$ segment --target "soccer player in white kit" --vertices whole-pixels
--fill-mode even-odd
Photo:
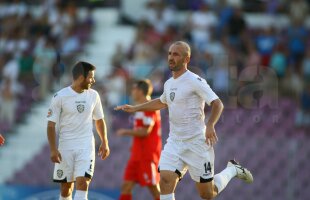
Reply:
[[[55,182],[61,183],[61,189],[60,200],[71,200],[75,181],[76,185],[76,192],[73,200],[87,200],[88,192],[88,187],[94,172],[95,160],[95,143],[93,133],[93,119],[95,122],[95,126],[101,141],[98,154],[103,160],[108,157],[110,152],[108,143],[106,125],[104,119],[103,111],[99,94],[90,87],[95,83],[94,72],[95,74],[95,67],[89,63],[85,62],[79,62],[72,68],[73,81],[72,85],[62,89],[54,95],[47,116],[48,123],[47,128],[47,134],[50,148],[51,158],[55,165],[53,178]],[[59,130],[59,144],[58,149],[56,146],[56,129]]]
[[[115,109],[130,112],[153,110],[157,110],[168,107],[169,111],[170,134],[159,161],[161,200],[175,200],[174,192],[178,182],[186,172],[188,170],[195,183],[201,198],[209,200],[217,196],[226,186],[233,177],[237,177],[249,183],[253,182],[253,178],[251,173],[234,160],[230,160],[224,170],[214,176],[214,153],[213,146],[218,140],[215,130],[215,125],[220,117],[223,109],[223,104],[216,94],[214,93],[205,80],[188,70],[187,66],[190,61],[191,50],[188,44],[182,41],[179,41],[172,44],[169,49],[168,58],[169,67],[172,72],[172,76],[164,85],[164,91],[160,98],[150,101],[146,103],[133,106],[131,105],[124,105],[116,107]],[[204,107],[206,103],[211,106],[211,110],[210,117],[205,125]]]

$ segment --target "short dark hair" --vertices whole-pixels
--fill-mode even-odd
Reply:
[[[87,62],[81,61],[77,62],[73,67],[72,71],[72,75],[74,80],[78,79],[82,74],[85,79],[88,75],[90,70],[91,71],[92,71],[96,69],[97,68],[93,65]]]
[[[135,85],[138,89],[142,90],[143,94],[146,96],[151,96],[151,95],[153,91],[153,87],[151,81],[149,79],[145,79],[143,80],[139,80],[135,81]]]

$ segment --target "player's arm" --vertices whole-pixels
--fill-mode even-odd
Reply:
[[[206,139],[207,144],[213,146],[218,140],[218,138],[215,131],[215,126],[218,121],[220,117],[224,107],[223,104],[220,99],[216,99],[211,102],[211,111],[209,119],[206,126],[206,135],[207,141]]]
[[[148,136],[151,132],[153,128],[154,124],[153,122],[152,124],[148,126],[142,127],[135,129],[119,129],[116,133],[117,135],[122,136],[129,136],[140,137],[144,137]]]
[[[219,98],[213,91],[205,80],[199,77],[198,76],[192,83],[195,90],[198,95],[203,98],[208,105],[211,106],[211,113],[208,121],[206,125],[206,143],[209,145],[213,146],[218,140],[217,135],[215,130],[215,126],[218,121],[220,117],[224,107],[220,99]]]
[[[62,159],[61,156],[61,155],[57,148],[56,141],[56,128],[55,130],[56,123],[51,121],[48,121],[47,130],[47,136],[50,149],[51,154],[50,157],[52,161],[52,162],[56,163],[60,163]]]
[[[162,102],[159,98],[152,100],[142,104],[134,105],[124,105],[118,106],[113,109],[118,110],[122,110],[126,112],[130,112],[145,111],[154,111],[162,109],[167,107],[167,104],[163,103]]]
[[[209,119],[207,123],[207,125],[212,126],[214,126],[218,121],[224,108],[224,106],[221,100],[220,99],[216,99],[211,102],[211,113]]]
[[[61,101],[60,97],[56,93],[53,98],[51,102],[50,109],[49,107],[47,118],[48,121],[47,126],[47,136],[50,149],[50,157],[53,163],[60,163],[62,159],[61,160],[61,155],[57,148],[56,141],[56,122],[59,122],[61,110]]]
[[[107,129],[106,124],[104,119],[98,119],[100,120],[96,120],[95,123],[96,129],[101,141],[101,145],[100,145],[98,154],[101,158],[103,160],[107,158],[109,156],[110,152],[108,141],[107,134]]]

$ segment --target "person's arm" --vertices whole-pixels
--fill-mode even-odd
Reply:
[[[162,102],[159,98],[152,100],[142,104],[134,105],[124,105],[118,106],[113,109],[118,110],[122,110],[126,112],[130,112],[145,111],[154,111],[162,109],[167,107],[167,104],[163,103]]]
[[[217,135],[215,131],[215,125],[218,121],[220,117],[224,107],[220,99],[216,99],[211,102],[211,113],[208,121],[206,127],[206,135],[207,141],[206,139],[207,144],[213,146],[218,140]]]
[[[47,136],[50,149],[50,158],[52,162],[56,163],[60,163],[62,159],[61,156],[61,155],[57,148],[56,141],[56,122],[59,122],[60,115],[61,109],[61,102],[60,98],[56,93],[53,98],[49,109],[48,111],[47,118],[48,122],[47,123]]]
[[[110,152],[108,141],[107,135],[107,131],[106,124],[104,120],[105,119],[98,119],[100,120],[96,120],[95,123],[96,129],[101,141],[101,144],[99,148],[98,154],[101,158],[103,160],[107,158],[109,156]]]
[[[48,121],[47,130],[47,136],[50,149],[50,157],[52,161],[52,162],[56,163],[60,163],[62,159],[61,156],[61,155],[57,148],[56,143],[56,132],[55,127],[56,123],[51,121]]]
[[[198,77],[192,81],[192,87],[194,87],[197,94],[202,98],[203,98],[208,105],[211,106],[211,113],[208,121],[206,125],[206,143],[209,145],[213,146],[218,140],[217,135],[214,128],[221,115],[223,109],[223,105],[220,99],[219,98],[213,91],[208,84],[205,79]]]
[[[140,137],[144,137],[148,136],[151,132],[153,128],[153,126],[154,124],[148,126],[135,129],[120,129],[115,133],[119,136],[127,136]]]

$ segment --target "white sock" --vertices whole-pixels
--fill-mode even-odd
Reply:
[[[74,200],[87,200],[88,198],[87,199],[88,191],[86,191],[76,190],[75,197],[74,195]]]
[[[164,195],[160,195],[160,200],[175,200],[174,193],[170,194]]]
[[[72,195],[71,195],[67,197],[62,197],[62,195],[60,195],[59,200],[72,200]]]
[[[231,166],[230,167],[226,167],[223,171],[218,174],[217,173],[214,177],[214,182],[218,190],[218,193],[220,193],[226,186],[231,179],[237,175],[237,173],[235,167]]]

